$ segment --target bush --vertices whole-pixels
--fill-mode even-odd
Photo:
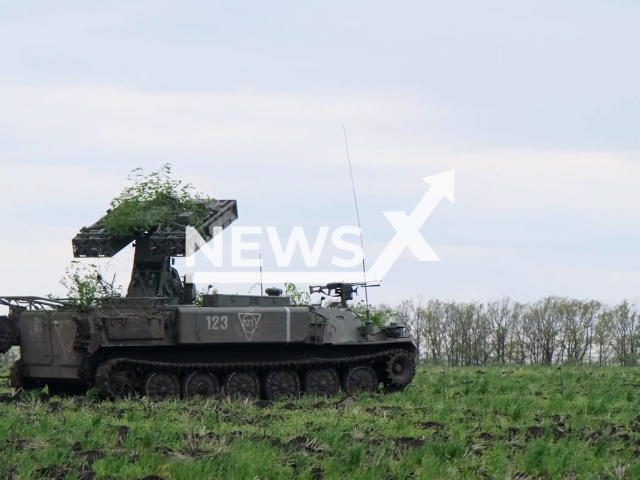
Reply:
[[[201,194],[195,192],[191,184],[184,184],[179,180],[171,179],[171,164],[164,164],[158,172],[152,172],[146,176],[141,168],[134,169],[128,178],[133,184],[126,188],[115,198],[111,202],[111,208],[101,222],[106,230],[119,236],[124,237],[143,232],[158,225],[166,224],[174,222],[177,215],[184,213],[188,213],[188,224],[197,226],[206,218],[207,214],[205,208],[193,199],[201,199]]]
[[[64,286],[67,290],[67,298],[74,306],[78,311],[87,311],[97,298],[101,298],[117,296],[121,296],[123,288],[115,285],[115,274],[109,283],[104,278],[100,267],[94,264],[86,265],[75,259],[68,268],[67,266],[65,276],[60,280],[60,284]]]

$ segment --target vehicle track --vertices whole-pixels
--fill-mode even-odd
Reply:
[[[114,398],[125,395],[140,387],[140,380],[151,373],[164,373],[180,377],[193,372],[200,372],[214,375],[231,373],[235,372],[260,373],[283,370],[300,372],[317,369],[334,369],[344,371],[357,366],[367,366],[374,367],[379,376],[376,380],[376,385],[380,380],[394,391],[401,390],[411,382],[415,373],[415,365],[412,356],[404,349],[392,349],[387,351],[364,355],[328,359],[324,358],[269,362],[235,362],[213,363],[182,363],[156,362],[123,358],[109,359],[98,366],[94,379],[95,384],[103,398]],[[400,357],[410,360],[409,372],[404,372],[401,378],[394,377],[388,365],[393,359]],[[125,372],[135,380],[125,385],[121,384],[126,381],[121,372]]]

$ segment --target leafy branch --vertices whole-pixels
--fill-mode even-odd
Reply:
[[[105,229],[110,232],[123,237],[143,232],[158,225],[175,222],[178,215],[186,213],[187,223],[191,225],[198,225],[207,218],[206,208],[193,200],[202,198],[201,194],[194,191],[193,186],[171,178],[171,164],[167,163],[162,166],[159,171],[147,174],[140,168],[134,169],[127,179],[133,183],[126,188],[109,203],[111,207],[102,221]]]
[[[91,305],[93,305],[96,299],[117,296],[122,296],[123,286],[116,286],[116,276],[114,274],[110,281],[106,281],[100,266],[93,264],[87,265],[75,260],[65,269],[65,276],[58,282],[67,289],[67,298],[74,306],[78,311],[87,311]]]
[[[370,305],[369,312],[370,318],[374,325],[379,326],[383,326],[391,324],[397,321],[398,317],[398,311],[384,304],[378,305]],[[361,300],[354,305],[350,306],[350,310],[354,312],[358,318],[360,320],[364,323],[367,319],[367,308],[365,303]]]
[[[310,295],[303,289],[298,289],[295,284],[291,283],[284,283],[285,287],[284,296],[290,298],[291,306],[306,306],[310,305],[311,299]]]

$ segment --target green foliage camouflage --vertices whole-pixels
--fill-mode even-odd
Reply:
[[[370,305],[369,310],[369,317],[373,324],[377,326],[383,326],[396,323],[398,316],[398,312],[394,309],[385,304],[381,304],[377,305]],[[349,307],[363,323],[367,321],[367,307],[365,301],[360,301]]]
[[[66,300],[73,304],[78,311],[87,311],[91,305],[95,303],[96,299],[107,297],[122,296],[123,290],[122,286],[115,286],[115,274],[110,281],[106,280],[99,265],[91,264],[84,264],[79,261],[72,261],[70,266],[66,268],[65,276],[60,280],[60,284],[66,288]]]
[[[204,208],[193,200],[202,198],[201,194],[195,192],[193,186],[171,178],[171,164],[164,164],[159,171],[145,174],[141,168],[134,169],[128,179],[132,184],[124,189],[118,196],[111,201],[111,208],[101,222],[106,230],[120,236],[124,237],[143,232],[159,225],[175,222],[176,215],[188,213],[188,224],[197,226],[206,218],[207,214]]]
[[[306,290],[297,288],[295,284],[291,283],[285,283],[284,296],[290,298],[291,306],[306,306],[310,305],[311,299],[310,295]]]
[[[210,285],[209,288],[205,290],[200,288],[197,292],[197,294],[193,304],[200,307],[203,306],[204,299],[204,295],[213,295],[218,293],[217,287],[212,289]]]

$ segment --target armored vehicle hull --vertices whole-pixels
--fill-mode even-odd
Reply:
[[[227,295],[214,295],[204,299],[205,303],[223,305],[214,307],[167,304],[161,299],[123,298],[104,299],[87,313],[75,312],[62,305],[55,309],[23,311],[2,321],[13,327],[21,349],[21,358],[12,371],[11,381],[14,388],[28,388],[47,384],[51,386],[75,384],[85,388],[95,384],[102,397],[109,398],[138,394],[156,398],[162,397],[227,394],[233,396],[274,398],[307,392],[316,395],[334,395],[342,389],[351,392],[357,390],[376,391],[381,383],[388,389],[397,390],[406,387],[413,379],[415,347],[410,338],[403,336],[401,327],[367,327],[347,307],[292,307],[287,297],[273,296],[242,297]]]

